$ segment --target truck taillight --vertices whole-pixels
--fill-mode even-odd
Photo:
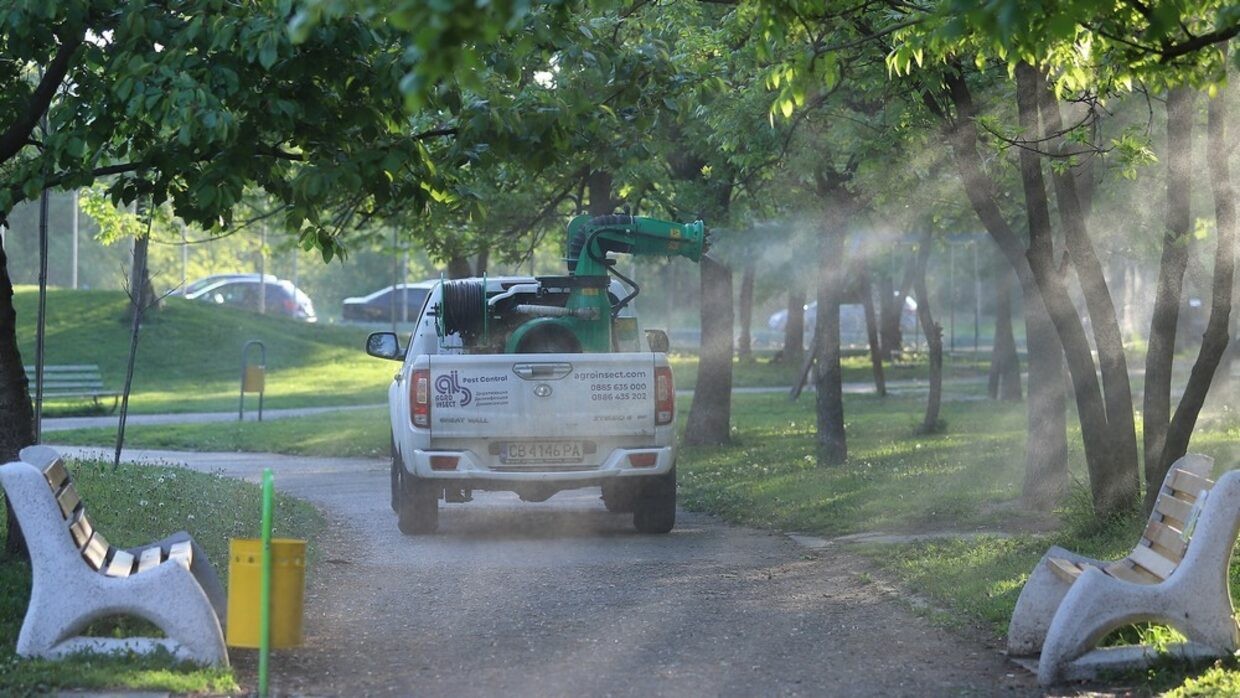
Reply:
[[[656,425],[664,425],[673,422],[675,417],[675,393],[672,373],[670,367],[655,367],[655,419]]]
[[[410,401],[412,422],[415,427],[428,428],[430,423],[430,412],[429,393],[430,373],[429,369],[417,369],[412,372],[410,384]]]

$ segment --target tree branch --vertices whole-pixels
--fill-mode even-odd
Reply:
[[[83,41],[82,36],[63,43],[44,72],[26,107],[19,117],[0,135],[0,163],[5,163],[17,154],[27,142],[35,126],[46,112],[56,92],[67,73],[74,54]]]

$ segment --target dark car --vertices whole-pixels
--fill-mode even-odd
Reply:
[[[260,293],[265,292],[265,305],[263,309],[267,314],[280,315],[308,322],[316,322],[317,318],[312,302],[306,294],[295,287],[291,282],[284,280],[264,281],[257,278],[244,278],[220,281],[198,289],[186,295],[187,300],[197,300],[247,309],[256,312],[260,311]]]
[[[392,303],[396,304],[395,312],[398,321],[409,322],[416,320],[428,294],[438,281],[426,281],[413,284],[399,284],[381,289],[366,296],[344,299],[342,309],[342,319],[347,322],[391,322],[393,315]]]

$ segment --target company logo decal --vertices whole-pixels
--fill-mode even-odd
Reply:
[[[438,408],[465,407],[471,404],[473,397],[472,391],[468,388],[461,384],[457,369],[452,371],[447,375],[440,375],[435,382],[435,406]]]

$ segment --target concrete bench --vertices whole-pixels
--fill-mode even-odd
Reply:
[[[111,411],[115,411],[121,392],[105,390],[98,365],[45,365],[43,375],[43,399],[68,398],[90,398],[96,406],[101,406],[101,399],[112,398]],[[36,388],[36,370],[34,366],[24,366],[30,393],[33,399]]]
[[[41,445],[22,449],[20,461],[0,466],[0,480],[23,531],[30,553],[33,577],[31,599],[17,642],[17,654],[55,659],[80,652],[131,652],[143,654],[162,648],[181,659],[214,665],[228,665],[222,625],[227,601],[220,581],[200,548],[184,531],[141,548],[123,549],[111,545],[92,524],[66,467],[55,450]],[[164,631],[165,638],[104,638],[79,635],[93,620],[116,615],[132,615],[148,620]]]
[[[1184,634],[1189,641],[1166,648],[1170,654],[1192,659],[1231,655],[1240,647],[1240,636],[1229,592],[1228,571],[1233,547],[1240,529],[1240,469],[1227,472],[1216,484],[1208,478],[1214,462],[1208,457],[1190,454],[1175,462],[1165,478],[1154,510],[1134,551],[1118,561],[1096,561],[1053,546],[1034,569],[1016,604],[1008,632],[1008,654],[1014,658],[1038,655],[1035,669],[1042,685],[1094,676],[1100,670],[1143,667],[1158,655],[1153,648],[1141,646],[1095,649],[1097,643],[1113,630],[1139,622],[1167,624]]]

